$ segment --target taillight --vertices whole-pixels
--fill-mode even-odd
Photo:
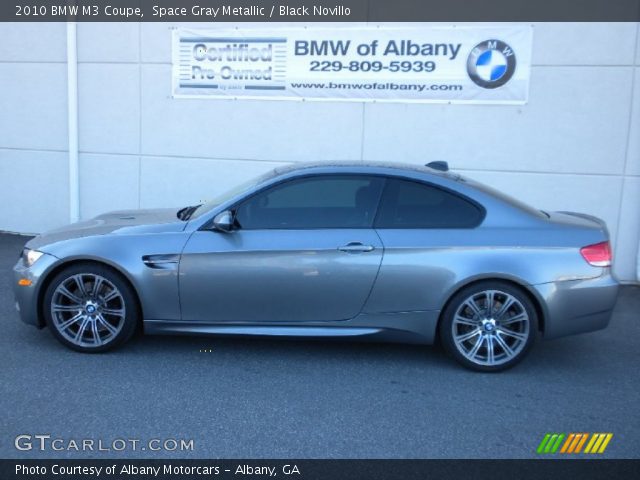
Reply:
[[[606,241],[595,244],[586,246],[581,248],[580,252],[583,257],[590,265],[600,267],[606,267],[611,265],[612,257],[612,253],[609,241]]]

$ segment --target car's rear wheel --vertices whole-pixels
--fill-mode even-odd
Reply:
[[[519,288],[507,283],[498,281],[478,283],[463,289],[452,298],[445,309],[441,320],[439,333],[445,350],[464,366],[474,370],[487,372],[504,370],[513,366],[522,360],[534,342],[537,331],[538,320],[535,308],[528,296]]]
[[[136,297],[131,287],[118,273],[107,267],[95,264],[76,264],[58,273],[49,284],[44,297],[43,311],[48,325],[54,336],[63,344],[75,350],[83,352],[102,352],[114,348],[128,340],[134,332],[139,319]]]

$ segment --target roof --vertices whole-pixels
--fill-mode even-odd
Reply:
[[[373,169],[379,168],[400,170],[425,173],[434,174],[449,177],[455,177],[455,176],[426,166],[400,162],[376,161],[317,161],[315,162],[303,162],[290,164],[276,169],[277,174],[283,174],[305,169],[340,167],[346,168],[350,167],[365,168],[369,167]]]

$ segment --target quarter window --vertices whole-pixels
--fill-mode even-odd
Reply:
[[[239,206],[236,211],[236,220],[242,229],[317,229],[340,228],[371,228],[384,183],[384,178],[359,176],[338,175],[309,177],[286,182],[255,195]]]
[[[438,187],[411,181],[396,179],[388,179],[375,223],[375,228],[386,229],[415,228],[473,228],[480,224],[484,216],[484,211],[477,205],[459,195]]]

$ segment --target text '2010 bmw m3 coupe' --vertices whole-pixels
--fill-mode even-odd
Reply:
[[[127,341],[140,323],[148,334],[216,334],[362,338],[426,344],[441,342],[448,353],[466,367],[487,372],[508,368],[523,358],[539,334],[551,338],[606,328],[616,300],[618,284],[611,274],[611,252],[608,232],[603,221],[588,215],[566,212],[548,213],[536,210],[472,180],[449,172],[442,161],[428,166],[356,162],[304,164],[277,169],[202,205],[173,209],[112,212],[41,235],[28,242],[14,270],[17,304],[23,321],[50,329],[60,342],[80,352],[103,352]]]

